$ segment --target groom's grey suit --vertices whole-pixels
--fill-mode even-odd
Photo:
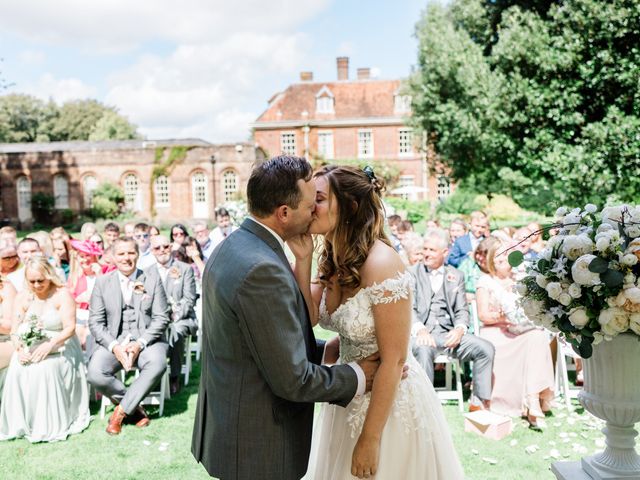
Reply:
[[[350,366],[321,367],[322,345],[317,345],[309,320],[307,308],[280,243],[269,231],[249,218],[215,250],[208,262],[203,277],[203,343],[201,381],[191,451],[212,476],[225,480],[298,480],[305,474],[309,457],[314,407],[313,402],[333,402],[345,406],[355,395],[358,383],[356,374]]]
[[[144,272],[138,269],[134,274],[134,281],[144,284],[144,292],[132,293],[130,303],[126,305],[123,299],[118,270],[97,278],[91,297],[88,324],[90,330],[98,345],[92,355],[88,365],[88,381],[104,394],[117,400],[121,398],[120,404],[126,414],[131,414],[166,370],[167,344],[164,340],[164,334],[169,321],[167,300],[158,272]],[[141,373],[127,389],[115,374],[123,368],[109,348],[114,341],[122,342],[127,335],[147,344],[139,353],[136,364]]]

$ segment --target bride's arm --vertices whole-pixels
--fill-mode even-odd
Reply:
[[[296,261],[293,270],[296,281],[303,295],[309,311],[310,320],[313,327],[318,323],[320,298],[322,293],[322,286],[319,284],[311,284],[311,278],[313,251],[313,240],[310,234],[303,234],[287,240],[287,244],[296,258]]]
[[[395,398],[408,351],[411,325],[411,303],[407,286],[404,294],[391,298],[388,291],[384,292],[385,301],[374,304],[373,311],[377,341],[380,355],[380,365],[373,381],[370,403],[361,434],[354,450],[352,460],[352,474],[359,477],[375,475],[378,465],[381,436]],[[375,278],[365,279],[363,267],[363,284],[370,284],[397,276],[398,272],[404,271],[404,266],[396,253],[384,251],[380,257],[371,262],[368,258],[366,269],[375,272]]]

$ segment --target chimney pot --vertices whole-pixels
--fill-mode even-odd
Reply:
[[[339,81],[344,81],[349,79],[349,57],[337,57],[337,73]]]
[[[370,79],[370,68],[366,67],[368,68],[358,68],[357,71],[357,76],[358,80],[366,80]]]
[[[308,82],[313,81],[313,72],[309,71],[302,71],[304,72],[300,72],[300,80],[303,82]]]

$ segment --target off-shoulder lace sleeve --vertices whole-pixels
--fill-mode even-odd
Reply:
[[[410,295],[412,286],[412,277],[410,273],[406,271],[404,272],[400,272],[394,277],[386,279],[379,283],[374,283],[372,286],[368,287],[368,293],[372,305],[394,303],[402,299],[408,299]]]

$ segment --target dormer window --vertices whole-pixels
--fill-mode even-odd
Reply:
[[[324,86],[316,95],[316,113],[323,114],[330,114],[334,113],[334,97],[332,93],[328,88],[329,87]]]
[[[394,96],[394,112],[400,114],[411,113],[411,101],[412,99],[410,95],[404,95],[397,93]]]

